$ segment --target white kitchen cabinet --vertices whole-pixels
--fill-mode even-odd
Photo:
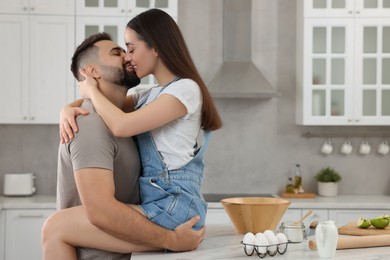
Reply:
[[[90,20],[89,27],[92,24],[103,25],[107,22],[107,26],[115,25],[119,27],[120,31],[118,42],[122,43],[124,30],[128,22],[137,15],[151,8],[158,8],[168,13],[173,18],[177,21],[177,0],[105,0],[81,0],[76,2],[76,16],[83,25],[83,21]],[[82,38],[78,37],[77,42],[81,42]],[[101,21],[92,18],[102,19]],[[112,29],[108,29],[110,34]],[[77,34],[81,36],[86,36],[81,34]],[[107,16],[107,20],[103,18]],[[84,17],[87,19],[82,19]]]
[[[61,15],[72,15],[74,12],[74,4],[75,0],[0,0],[0,13],[17,14],[40,14]]]
[[[282,217],[282,218],[277,227],[279,227],[282,222],[297,221],[301,218],[302,214],[302,210],[300,209],[287,209],[287,210]]]
[[[214,208],[210,208],[207,210],[206,221],[206,227],[207,225],[218,224],[229,224],[233,225],[228,215],[224,209],[222,208],[217,208],[219,209]]]
[[[312,209],[310,210],[313,210],[313,213],[307,217],[306,218],[303,222],[304,223],[306,228],[309,228],[310,224],[315,221],[319,222],[318,223],[329,220],[329,216],[328,211],[327,209]],[[281,222],[297,221],[311,209],[306,209],[292,208],[286,211],[279,224],[278,227],[280,226]]]
[[[54,0],[5,0],[0,2],[0,43],[2,47],[0,51],[0,71],[4,71],[0,88],[0,111],[7,111],[0,114],[0,124],[58,124],[59,111],[66,104],[79,97],[74,78],[70,71],[71,58],[76,46],[82,42],[87,36],[101,31],[105,31],[112,35],[114,41],[125,47],[123,37],[125,27],[128,21],[136,15],[150,8],[158,8],[168,12],[176,21],[177,15],[177,0]],[[147,88],[156,84],[156,80],[152,75],[141,79],[140,87]]]
[[[113,41],[117,42],[122,48],[126,47],[124,43],[124,33],[126,26],[126,21],[128,20],[120,17],[108,17],[104,16],[100,17],[94,16],[76,16],[76,44],[77,46],[82,43],[83,40],[89,36],[101,32],[106,32],[112,37]]]
[[[379,17],[390,16],[390,0],[308,0],[310,1],[303,0],[306,2],[304,6],[304,17],[312,17],[316,18],[321,17],[334,17],[358,16],[362,17],[367,16],[371,17],[374,16]]]
[[[298,124],[307,125],[390,125],[390,72],[390,20],[390,5],[388,0],[346,0],[342,1],[320,0],[299,0],[297,10],[297,83],[296,120]]]
[[[317,221],[318,223],[323,222],[329,220],[329,214],[327,209],[312,209],[313,211],[313,213],[307,217],[304,221],[306,225],[307,228],[312,222]],[[302,209],[302,215],[307,214],[305,213],[309,210],[305,209]]]
[[[4,252],[5,234],[5,214],[4,210],[0,209],[0,260],[4,260]]]
[[[339,209],[330,209],[329,212],[329,219],[333,220],[336,224],[338,227],[342,226],[351,222],[356,222],[359,217],[363,217],[367,219],[377,218],[384,214],[388,214],[388,210],[379,210],[355,209],[357,210],[351,209],[347,209],[343,210]]]
[[[53,209],[7,209],[5,212],[5,247],[3,252],[5,252],[5,260],[15,260],[26,259],[37,260],[42,259],[41,238],[41,230],[44,222],[48,216],[56,211]]]
[[[151,8],[157,8],[162,10],[166,12],[176,19],[177,15],[177,0],[77,0],[76,3],[76,13],[78,16],[81,15],[94,16],[92,15],[101,16],[112,16],[116,17],[121,16],[128,17],[133,17],[138,14]]]
[[[1,47],[0,52],[0,71],[4,72],[2,76],[2,83],[0,87],[0,108],[2,112],[0,116],[0,123],[25,124],[31,123],[46,124],[58,123],[59,112],[62,107],[74,99],[74,81],[70,71],[70,61],[74,48],[74,16],[34,15],[5,15],[0,15],[0,43]]]

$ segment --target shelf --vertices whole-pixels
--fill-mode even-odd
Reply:
[[[390,133],[342,133],[313,133],[307,132],[303,134],[302,133],[302,137],[307,138],[390,138]]]

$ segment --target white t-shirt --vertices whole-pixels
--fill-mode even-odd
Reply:
[[[190,79],[181,79],[171,83],[162,91],[160,86],[153,87],[146,104],[150,103],[162,94],[168,94],[177,98],[187,109],[187,114],[163,126],[152,131],[153,138],[158,150],[162,156],[164,162],[169,170],[177,169],[188,163],[194,157],[194,149],[201,127],[202,94],[200,88],[196,82]],[[132,96],[136,105],[138,99],[145,93],[145,89],[141,92],[137,92]]]

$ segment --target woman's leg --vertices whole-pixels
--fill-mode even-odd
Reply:
[[[122,253],[126,253],[138,251],[155,251],[160,249],[133,244],[119,239],[112,236],[99,229],[90,223],[82,206],[78,206],[59,211],[49,217],[45,222],[42,233],[42,242],[44,259],[76,259],[75,246],[80,247],[94,248],[107,251]],[[136,210],[140,210],[138,206]]]

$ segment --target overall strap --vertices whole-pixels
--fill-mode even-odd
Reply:
[[[207,150],[211,135],[211,131],[204,131],[203,136],[203,142],[199,147],[197,142],[196,144],[196,148],[194,152],[194,156],[192,160],[193,162],[201,160],[202,162],[204,154],[206,151]]]
[[[147,91],[143,96],[139,99],[135,108],[138,109],[143,105],[145,104],[145,103],[148,99],[150,95],[152,88],[148,90]],[[158,94],[159,95],[166,87],[172,83],[177,81],[182,78],[175,76],[173,80],[163,85]]]
[[[211,135],[211,131],[204,131],[204,139],[202,147],[204,147],[204,149],[207,149],[210,139]]]
[[[149,89],[149,91],[148,89],[146,93],[145,91],[145,93],[138,101],[135,107],[137,109],[138,109],[143,105],[144,105],[148,98],[151,92],[151,89]]]

